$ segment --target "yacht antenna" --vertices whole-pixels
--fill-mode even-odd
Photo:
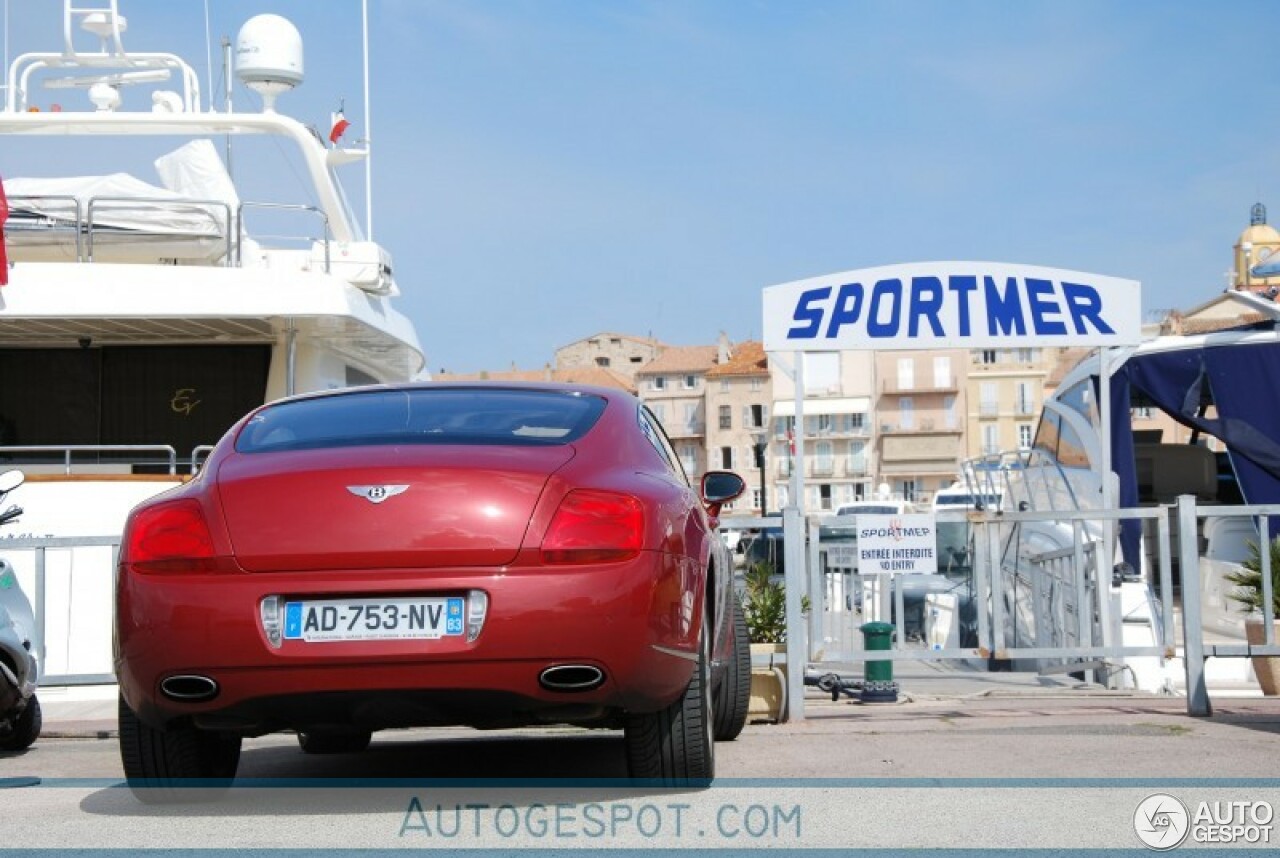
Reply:
[[[372,205],[372,158],[373,150],[372,143],[370,93],[369,84],[369,39],[368,16],[368,0],[362,0],[363,67],[363,80],[364,120],[367,155],[365,159],[366,229],[366,239],[373,242]]]
[[[224,35],[221,40],[224,85],[224,111],[228,114],[233,113],[232,102],[233,80],[231,64],[232,64],[231,43],[230,38]],[[228,133],[225,137],[225,159],[228,176],[233,178],[232,167],[232,135]],[[212,101],[212,80],[209,85],[211,90],[210,97]]]
[[[209,4],[208,0],[204,0],[204,16],[206,51],[206,71],[208,82],[208,103],[205,109],[212,111],[213,92],[214,82],[212,70],[212,50],[211,43],[212,41],[209,14]]]

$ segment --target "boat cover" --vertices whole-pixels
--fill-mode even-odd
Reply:
[[[1112,376],[1111,397],[1112,465],[1119,479],[1121,507],[1130,508],[1138,505],[1138,488],[1130,408],[1133,390],[1139,391],[1178,422],[1223,441],[1246,504],[1280,504],[1280,406],[1280,342],[1222,344],[1131,356]],[[1122,523],[1121,544],[1125,559],[1137,567],[1140,523],[1132,520]],[[1212,400],[1217,416],[1205,416],[1201,404]],[[1271,532],[1280,535],[1280,516],[1272,517]]]

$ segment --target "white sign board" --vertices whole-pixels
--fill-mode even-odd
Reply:
[[[892,573],[933,573],[937,571],[936,524],[932,514],[904,514],[900,515],[858,515],[857,523],[858,572],[863,575]]]
[[[924,262],[854,270],[768,287],[763,292],[764,349],[769,352],[863,349],[983,348],[1001,346],[1089,346],[1134,345],[1141,341],[1141,285],[1136,281],[1061,269],[993,262]]]

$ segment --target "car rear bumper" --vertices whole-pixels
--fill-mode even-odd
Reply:
[[[369,728],[453,723],[495,727],[521,723],[608,721],[623,712],[655,711],[677,698],[691,677],[706,575],[698,564],[678,555],[644,551],[634,560],[595,567],[518,566],[501,569],[417,569],[187,575],[141,575],[121,569],[118,588],[116,669],[125,699],[141,719],[156,726],[187,716],[204,725],[249,733],[320,724],[358,723]],[[464,595],[475,590],[488,595],[488,612],[479,635],[426,640],[311,642],[290,639],[272,647],[263,628],[260,608],[263,598],[308,599]],[[544,670],[560,664],[599,668],[603,681],[587,690],[556,690],[539,681]],[[173,699],[161,685],[177,675],[210,679],[217,692],[200,700]]]

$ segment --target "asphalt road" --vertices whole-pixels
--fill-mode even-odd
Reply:
[[[223,793],[193,792],[189,803],[161,806],[142,804],[123,785],[115,739],[44,738],[24,754],[0,756],[0,784],[10,848],[134,850],[141,847],[287,849],[541,849],[846,847],[884,850],[943,847],[1142,848],[1134,829],[1135,808],[1155,792],[1177,796],[1194,816],[1199,802],[1280,805],[1280,701],[1258,698],[1216,701],[1212,719],[1190,719],[1180,699],[1066,693],[916,698],[878,706],[811,698],[803,724],[751,725],[737,741],[718,745],[718,780],[709,790],[677,790],[629,785],[619,734],[555,729],[478,733],[466,730],[413,730],[380,734],[364,754],[321,757],[302,754],[290,735],[247,740],[236,786]]]

